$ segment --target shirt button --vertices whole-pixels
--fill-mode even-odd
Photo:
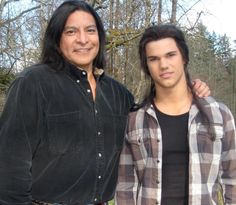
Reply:
[[[96,133],[99,135],[101,135],[101,132]]]
[[[99,174],[98,179],[101,179],[101,176]]]
[[[98,112],[95,108],[95,114],[99,113]]]
[[[159,184],[160,183],[159,180],[156,180],[156,183]]]
[[[82,75],[84,75],[85,77],[86,73],[85,71],[84,71],[82,71]]]
[[[156,201],[156,205],[159,205],[159,203],[160,202]]]
[[[97,198],[94,198],[95,203],[97,200]]]
[[[157,163],[160,163],[160,160],[157,160]]]
[[[89,89],[87,89],[87,92],[90,93],[92,91]]]
[[[160,142],[159,138],[158,140],[157,138],[157,142]]]
[[[77,83],[80,83],[80,80],[76,80]]]
[[[101,152],[100,154],[99,152],[98,155],[101,159],[102,155]]]

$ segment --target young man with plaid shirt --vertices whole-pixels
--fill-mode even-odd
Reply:
[[[235,125],[234,119],[229,109],[223,104],[218,102],[212,97],[199,98],[194,95],[187,67],[189,60],[189,51],[182,31],[173,25],[161,25],[148,28],[144,33],[139,45],[139,51],[142,68],[151,79],[151,90],[140,107],[130,113],[128,123],[125,140],[125,145],[120,158],[119,175],[116,196],[116,204],[121,205],[152,205],[156,204],[167,205],[215,205],[220,204],[218,194],[223,193],[223,203],[227,205],[236,205],[236,148]]]

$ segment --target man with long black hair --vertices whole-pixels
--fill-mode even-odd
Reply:
[[[125,87],[105,74],[103,69],[105,68],[105,32],[100,18],[91,6],[83,1],[66,1],[57,8],[49,22],[44,38],[41,63],[25,69],[13,83],[9,91],[6,104],[1,116],[0,126],[0,205],[7,205],[56,204],[78,205],[95,204],[105,203],[113,198],[117,177],[117,172],[119,157],[122,146],[127,114],[133,103],[133,96]]]

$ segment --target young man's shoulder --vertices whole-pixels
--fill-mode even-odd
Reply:
[[[211,96],[208,97],[200,98],[198,100],[203,106],[215,108],[222,109],[228,109],[227,105]]]
[[[144,116],[146,112],[150,107],[150,105],[144,104],[134,104],[130,110],[129,117],[130,120],[139,121],[139,120],[143,120],[144,118]]]
[[[206,97],[198,99],[198,101],[200,104],[202,111],[207,115],[210,120],[211,118],[213,122],[217,120],[222,123],[224,118],[228,118],[228,117],[232,118],[232,114],[231,111],[227,105],[222,102],[221,102],[217,100],[213,97],[209,96],[210,97]]]

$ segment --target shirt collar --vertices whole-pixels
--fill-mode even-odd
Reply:
[[[86,78],[87,80],[87,71],[86,71],[82,69],[80,69],[75,66],[71,64],[69,67],[69,73],[74,77],[77,79],[82,79]],[[93,73],[96,79],[98,79],[104,74],[104,70],[99,68],[96,68],[95,66]]]

